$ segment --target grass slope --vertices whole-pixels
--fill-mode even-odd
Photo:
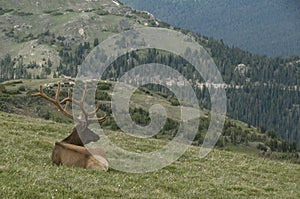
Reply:
[[[64,44],[72,47],[84,42],[93,42],[94,38],[98,38],[101,41],[114,34],[122,31],[136,27],[143,27],[143,22],[148,20],[137,14],[132,13],[131,8],[116,5],[112,0],[84,1],[76,0],[64,1],[60,0],[39,2],[30,0],[16,0],[12,1],[0,1],[0,41],[2,42],[0,52],[0,57],[3,59],[8,52],[14,58],[18,59],[22,57],[23,63],[27,64],[31,62],[36,62],[40,67],[44,61],[41,60],[50,58],[56,67],[61,60],[58,53],[60,46],[56,45],[49,45],[41,42],[40,37],[42,34],[48,31],[56,34],[54,39],[60,36],[65,36]],[[78,32],[84,30],[83,36]]]
[[[0,194],[0,198],[115,198],[119,197],[126,198],[230,198],[234,197],[253,198],[300,198],[300,165],[295,165],[283,162],[272,161],[236,153],[215,150],[204,159],[199,159],[197,155],[200,148],[192,147],[177,161],[171,165],[159,171],[145,174],[130,174],[112,170],[106,173],[99,171],[53,166],[50,159],[50,155],[54,142],[66,136],[73,126],[67,125],[0,112],[0,119]],[[114,140],[117,144],[124,145],[131,142],[131,138],[117,132],[110,132],[119,138]],[[143,147],[153,148],[154,140],[142,140]],[[131,149],[131,145],[127,145],[126,149]],[[161,145],[162,141],[157,140]]]

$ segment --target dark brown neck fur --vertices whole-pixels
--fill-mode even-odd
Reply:
[[[69,144],[73,144],[79,146],[84,146],[84,145],[78,134],[77,129],[78,128],[74,127],[72,132],[68,137],[61,141]]]

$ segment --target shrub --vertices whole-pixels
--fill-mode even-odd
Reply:
[[[109,83],[99,82],[97,86],[98,89],[101,90],[110,90],[110,89],[112,86],[113,85]]]
[[[261,150],[262,151],[267,152],[268,149],[267,148],[265,145],[260,143],[257,147],[257,149]]]
[[[180,104],[177,98],[171,97],[173,98],[168,99],[168,100],[171,104],[173,106],[179,106]]]
[[[33,13],[29,13],[20,11],[21,12],[15,12],[15,15],[20,16],[29,16],[33,15]]]
[[[98,100],[105,101],[111,101],[111,98],[108,94],[108,93],[100,91],[97,91],[96,94],[95,98]]]
[[[26,87],[23,85],[19,87],[18,90],[22,92],[26,91]]]
[[[17,95],[22,93],[18,90],[10,90],[5,92],[8,94],[11,95]]]
[[[2,96],[2,94],[7,92],[5,86],[4,85],[0,85],[0,96]]]

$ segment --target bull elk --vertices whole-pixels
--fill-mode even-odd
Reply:
[[[54,104],[58,109],[62,113],[69,118],[74,120],[79,124],[75,127],[73,129],[72,133],[66,138],[59,142],[56,142],[52,154],[51,158],[53,163],[57,165],[73,166],[87,168],[91,168],[98,169],[106,171],[108,170],[108,162],[105,156],[105,151],[101,148],[87,149],[84,145],[89,143],[99,141],[99,136],[88,128],[89,124],[96,122],[103,122],[106,120],[106,116],[99,118],[90,118],[91,116],[96,114],[100,109],[100,103],[98,103],[97,107],[94,111],[90,112],[87,111],[84,106],[84,101],[86,97],[87,90],[86,86],[83,92],[82,100],[78,101],[72,98],[70,89],[68,89],[68,97],[60,100],[61,85],[59,81],[57,88],[55,98],[50,97],[44,93],[42,85],[41,85],[38,93],[31,95],[35,97],[39,96]],[[70,103],[80,107],[84,119],[76,117],[72,114],[67,111]]]

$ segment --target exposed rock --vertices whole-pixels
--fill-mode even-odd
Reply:
[[[80,28],[78,32],[79,32],[80,36],[83,37],[85,36],[85,30],[82,28]]]
[[[248,71],[248,67],[244,64],[240,64],[235,67],[235,72],[239,73],[241,75],[246,75],[244,74]]]

